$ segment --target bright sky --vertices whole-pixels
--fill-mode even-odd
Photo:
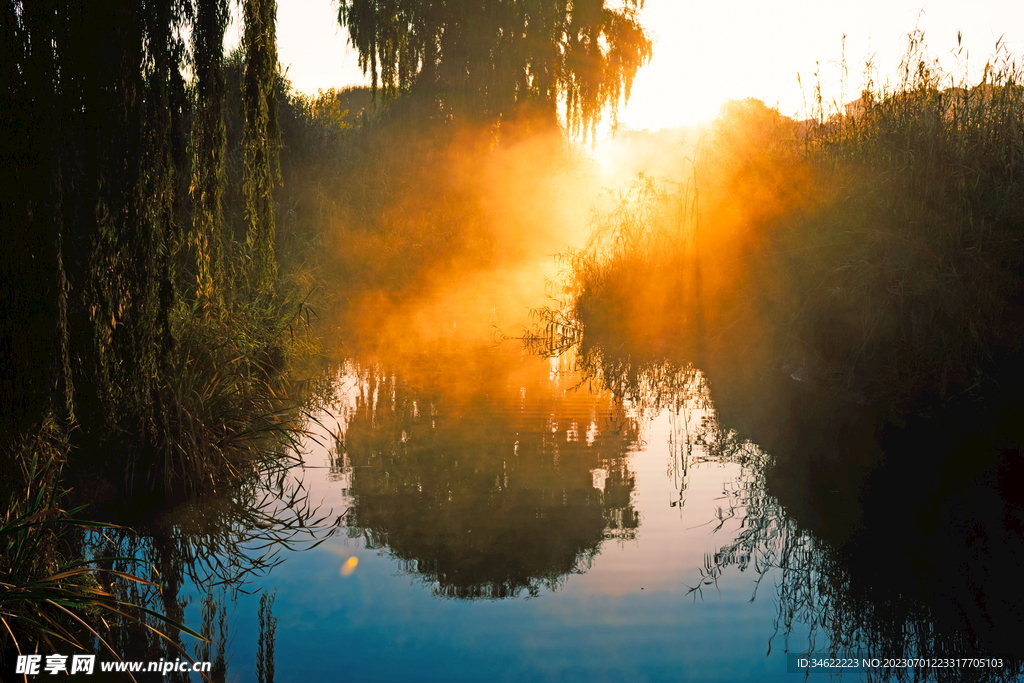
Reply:
[[[824,99],[840,99],[840,79],[844,32],[846,36],[845,53],[849,79],[845,100],[856,99],[862,87],[865,60],[872,55],[882,79],[895,73],[906,47],[906,34],[917,26],[924,30],[931,54],[950,57],[957,44],[957,30],[961,30],[972,68],[982,69],[1001,34],[1014,55],[1024,58],[1024,1],[980,0],[968,7],[964,0],[861,0],[834,4],[817,0],[787,0],[778,3],[761,0],[726,0],[717,3],[674,0],[647,0],[642,22],[656,37],[653,60],[637,76],[633,95],[622,117],[626,127],[655,129],[714,119],[723,100],[753,97],[780,108],[781,113],[803,118],[804,98],[796,78],[799,72],[809,105],[813,95],[816,65],[819,61]],[[956,68],[955,57],[942,61],[947,70]]]
[[[369,79],[364,77],[358,66],[358,54],[347,46],[347,31],[338,25],[338,0],[279,0],[277,20],[278,54],[279,60],[288,71],[288,76],[297,90],[315,95],[317,90],[352,85],[369,85]],[[239,45],[241,33],[240,3],[231,3],[232,21],[226,32],[225,43],[229,49]]]
[[[945,69],[954,69],[957,32],[961,30],[972,73],[979,73],[1001,35],[1011,54],[1024,59],[1024,1],[976,0],[968,10],[964,0],[862,0],[840,4],[809,0],[766,2],[762,0],[727,0],[716,3],[675,0],[647,0],[641,21],[656,38],[653,61],[639,72],[628,107],[619,114],[625,127],[658,129],[714,119],[723,100],[754,97],[779,107],[783,114],[803,117],[804,96],[796,80],[800,73],[809,103],[813,93],[816,65],[819,61],[823,96],[840,100],[842,37],[846,33],[847,100],[855,98],[862,84],[865,59],[872,55],[882,79],[895,73],[906,45],[905,35],[917,25],[924,30],[931,53],[943,59]],[[356,54],[347,46],[347,35],[337,24],[337,0],[280,0],[278,10],[278,54],[297,90],[313,93],[319,88],[367,83],[358,67]],[[229,28],[228,46],[238,43],[238,21]]]

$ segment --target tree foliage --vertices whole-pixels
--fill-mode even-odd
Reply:
[[[226,273],[221,203],[225,185],[225,86],[222,43],[228,16],[227,0],[103,0],[4,0],[0,17],[0,196],[7,248],[0,257],[0,285],[4,291],[0,322],[1,428],[11,434],[28,428],[48,412],[89,428],[100,425],[142,443],[154,441],[164,419],[159,388],[174,343],[170,317],[178,302],[214,303],[231,278]],[[247,61],[246,102],[251,121],[244,130],[249,161],[243,180],[251,190],[248,262],[261,291],[274,276],[272,199],[268,198],[278,151],[273,99],[276,62],[273,26],[274,0],[248,0],[245,4]]]
[[[600,0],[340,0],[339,23],[348,28],[350,42],[359,52],[360,65],[371,77],[374,90],[380,87],[388,100],[410,91],[432,102],[445,119],[508,119],[526,107],[556,121],[559,98],[565,98],[568,132],[594,134],[602,110],[609,105],[614,118],[620,98],[628,98],[635,73],[652,56],[651,42],[636,18],[644,0],[626,0],[621,8],[613,9]]]
[[[193,203],[192,228],[187,246],[195,253],[196,263],[197,297],[203,306],[215,309],[226,277],[223,250],[224,235],[222,202],[225,180],[225,159],[227,140],[224,112],[226,81],[223,68],[223,42],[228,12],[228,0],[215,0],[198,5],[192,30],[193,66],[195,75],[196,109],[192,127],[191,150],[192,177],[190,191]]]
[[[272,250],[275,232],[272,189],[275,180],[281,176],[276,153],[281,140],[278,125],[275,81],[277,72],[276,29],[276,0],[244,0],[243,7],[245,23],[243,47],[246,56],[243,89],[245,167],[245,185],[247,236],[246,241],[252,264],[252,280],[249,287],[256,294],[270,294],[277,279],[276,264]]]

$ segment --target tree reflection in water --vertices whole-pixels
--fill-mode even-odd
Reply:
[[[201,624],[196,630],[212,642],[195,642],[191,654],[180,633],[142,610],[139,617],[151,629],[140,629],[131,619],[106,620],[100,635],[128,660],[175,661],[192,654],[195,660],[213,662],[210,681],[226,681],[231,607],[239,592],[244,592],[281,562],[280,551],[311,549],[334,534],[339,527],[340,515],[322,509],[311,500],[301,480],[288,468],[253,473],[238,486],[201,499],[191,499],[146,524],[136,524],[136,530],[120,527],[83,538],[85,552],[99,558],[118,558],[105,563],[105,569],[134,572],[151,580],[152,585],[116,579],[104,587],[118,599],[185,624],[185,610],[193,599],[190,586],[201,591]],[[192,681],[188,673],[172,671],[167,673],[135,673],[136,680]],[[145,567],[151,568],[151,575],[145,575]]]
[[[348,474],[353,507],[346,520],[351,534],[365,536],[368,547],[385,549],[440,597],[498,599],[556,590],[568,575],[587,571],[605,539],[634,539],[640,518],[631,501],[635,480],[627,459],[640,440],[640,424],[606,393],[574,388],[563,364],[482,349],[479,354],[438,355],[409,363],[402,373],[380,366],[357,372],[357,386],[339,438],[335,468]]]
[[[952,405],[936,418],[911,420],[904,428],[888,425],[874,432],[882,459],[871,453],[858,478],[849,475],[859,465],[850,454],[830,468],[856,495],[839,496],[827,474],[813,473],[799,485],[791,485],[795,471],[807,471],[827,455],[791,448],[771,459],[761,452],[738,483],[732,506],[743,513],[747,530],[715,557],[718,567],[755,562],[760,567],[777,569],[778,632],[788,637],[798,623],[810,629],[808,648],[832,652],[857,650],[880,657],[1000,656],[1010,663],[1005,669],[967,672],[934,671],[927,675],[960,680],[1015,680],[1022,672],[1020,658],[1024,653],[1018,634],[1024,630],[1024,598],[1018,569],[1024,546],[1020,530],[1024,512],[1020,483],[1024,478],[1020,444],[1024,442],[1024,403],[1009,389],[1004,396]],[[911,678],[907,671],[887,672],[897,679]],[[805,645],[789,642],[787,646],[804,651]],[[828,427],[819,422],[819,432],[828,434]],[[829,493],[840,503],[828,502]]]
[[[669,411],[671,468],[680,495],[671,505],[685,504],[687,471],[704,461],[739,464],[741,473],[725,490],[725,502],[710,521],[717,532],[730,519],[740,521],[734,537],[705,559],[689,582],[693,599],[713,597],[707,593],[730,568],[755,574],[751,599],[772,599],[779,608],[766,648],[798,653],[811,652],[885,659],[996,655],[1007,663],[1003,669],[883,669],[870,674],[879,680],[1018,680],[1024,671],[1019,633],[1024,632],[1024,591],[1020,589],[1019,563],[1024,554],[1024,458],[1024,405],[1009,380],[1004,395],[947,405],[939,417],[915,419],[903,428],[886,422],[884,412],[827,395],[763,369],[714,362],[712,380],[686,364],[643,349],[643,344],[588,342],[581,327],[559,311],[544,310],[545,332],[527,337],[527,345],[540,353],[570,351],[584,380],[602,383],[641,412]]]
[[[1020,648],[1008,644],[1009,633],[1020,632],[1008,622],[997,625],[1008,629],[1002,634],[982,632],[967,618],[950,618],[942,613],[944,604],[956,603],[965,611],[976,598],[964,589],[965,567],[957,565],[969,559],[956,551],[953,538],[961,532],[952,528],[947,534],[950,545],[913,557],[922,550],[910,538],[915,530],[907,528],[908,547],[891,546],[869,528],[859,530],[855,542],[838,546],[804,529],[770,491],[767,475],[773,466],[773,458],[749,442],[733,444],[743,454],[744,470],[730,489],[726,514],[742,518],[741,528],[734,540],[719,548],[699,574],[716,581],[729,567],[754,571],[756,577],[751,599],[773,599],[778,606],[774,633],[768,640],[768,652],[779,646],[774,640],[781,637],[785,652],[816,652],[838,657],[853,655],[870,658],[922,658],[999,656],[1007,659],[1007,667],[997,670],[959,670],[882,668],[876,672],[878,680],[1015,680],[1022,673],[1018,660]],[[929,577],[907,573],[907,564],[916,560],[929,564],[938,561],[946,566],[932,565]],[[1001,584],[1008,601],[1020,604],[1019,591],[1014,581]],[[763,580],[771,575],[775,594],[764,596]],[[997,609],[983,616],[982,622],[993,627]],[[887,524],[914,526],[905,519],[889,519]],[[939,577],[951,583],[943,588],[931,582]],[[996,559],[1002,562],[1014,561],[1008,556]],[[879,500],[868,501],[867,505],[879,505]],[[972,571],[987,571],[978,565]]]

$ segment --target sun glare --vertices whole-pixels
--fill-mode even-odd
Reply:
[[[916,27],[926,30],[927,42],[949,72],[956,62],[957,32],[964,34],[961,61],[970,55],[972,64],[980,71],[999,40],[1013,55],[1024,51],[1022,36],[1011,32],[1024,24],[1024,3],[979,2],[966,13],[957,2],[931,2],[922,8],[920,0],[866,0],[855,9],[848,5],[826,5],[808,0],[790,0],[782,5],[744,0],[738,3],[697,5],[670,0],[646,0],[640,19],[655,41],[653,58],[636,76],[629,102],[619,113],[620,127],[637,130],[693,125],[713,120],[726,100],[752,97],[779,108],[784,115],[802,118],[810,105],[816,83],[820,83],[824,104],[853,100],[863,84],[865,60],[872,59],[882,79],[896,71],[906,43],[905,35]],[[296,89],[310,94],[322,88],[369,84],[360,71],[344,30],[338,26],[336,5],[316,0],[296,0],[279,5],[278,22],[279,57]],[[236,16],[225,40],[228,45],[238,44],[240,22]]]
[[[926,31],[926,42],[948,72],[956,71],[956,63],[970,55],[972,70],[977,76],[1000,39],[1011,55],[1024,52],[1024,38],[1018,28],[1024,24],[1024,3],[988,2],[975,3],[967,13],[958,2],[930,2],[922,7],[920,0],[867,0],[859,5],[818,3],[807,0],[767,3],[742,0],[737,3],[682,3],[677,0],[647,0],[640,19],[655,40],[654,57],[637,75],[628,105],[620,113],[620,125],[633,130],[655,130],[712,121],[726,99],[757,98],[788,116],[803,118],[819,81],[825,108],[855,99],[864,82],[865,63],[870,57],[882,82],[897,70],[906,46],[906,35],[916,27]],[[957,57],[957,32],[963,32],[963,50]]]
[[[594,160],[602,171],[606,173],[612,169],[614,164],[614,152],[615,142],[610,137],[606,136],[597,141],[592,150],[592,155]]]

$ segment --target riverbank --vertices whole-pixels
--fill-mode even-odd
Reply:
[[[867,85],[860,99],[841,112],[818,111],[808,120],[796,122],[754,100],[726,104],[680,183],[643,177],[595,222],[595,236],[587,249],[569,254],[570,318],[596,337],[619,335],[708,365],[706,358],[747,363],[763,372],[781,371],[830,393],[846,393],[858,401],[876,404],[898,422],[912,414],[928,414],[960,394],[983,392],[998,385],[1003,367],[1017,358],[1024,342],[1024,290],[1021,283],[1024,191],[1019,180],[1024,167],[1024,93],[1018,68],[1007,60],[995,61],[980,84],[968,84],[965,75],[941,73],[914,35],[894,86]]]

